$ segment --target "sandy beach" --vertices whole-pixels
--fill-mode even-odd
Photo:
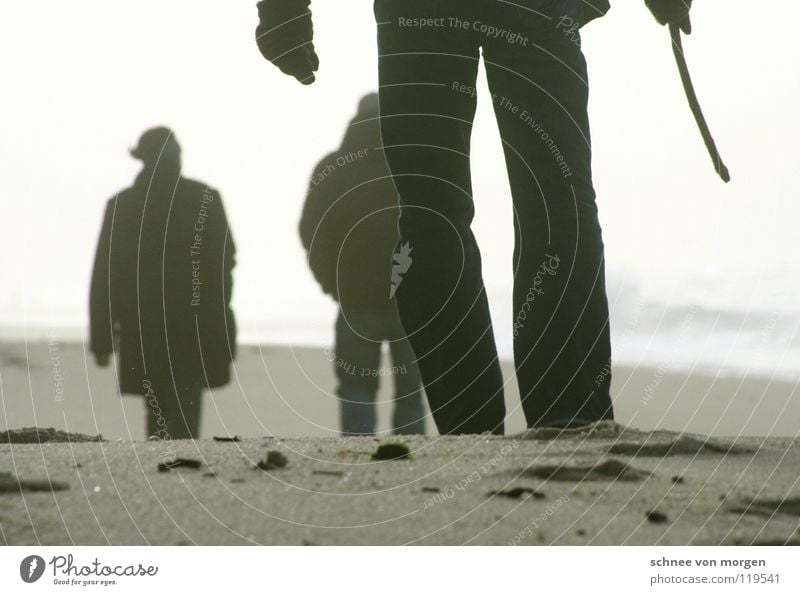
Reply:
[[[98,370],[79,343],[52,343],[5,344],[2,348],[0,429],[38,426],[104,436],[104,443],[0,444],[0,543],[64,545],[422,544],[531,545],[565,544],[696,545],[794,544],[798,542],[800,443],[795,437],[800,411],[793,384],[754,378],[715,378],[657,370],[616,368],[613,382],[618,425],[592,434],[525,434],[515,390],[508,390],[508,436],[416,437],[406,440],[412,456],[405,460],[374,461],[371,454],[385,438],[339,438],[332,366],[324,349],[273,347],[242,347],[233,385],[206,397],[202,440],[170,443],[145,441],[143,404],[135,397],[116,397],[113,369]],[[270,451],[282,452],[289,464],[263,471],[255,466]],[[179,457],[196,460],[200,467],[159,471],[158,464]],[[387,427],[391,389],[381,388],[380,427]],[[211,437],[241,435],[242,442],[217,442]],[[716,437],[707,445],[703,436],[687,440],[682,432]]]
[[[159,471],[164,443],[119,441],[87,444],[0,445],[0,467],[22,480],[48,479],[68,489],[1,494],[0,541],[9,545],[242,545],[463,544],[486,545],[772,545],[797,544],[800,444],[784,439],[739,441],[755,450],[741,454],[713,453],[659,457],[609,454],[612,444],[630,440],[577,437],[545,441],[467,436],[455,438],[415,438],[407,441],[413,455],[409,460],[372,461],[377,442],[370,438],[317,438],[221,443],[207,439],[174,443],[171,454],[200,461],[199,469]],[[288,466],[264,472],[254,467],[269,448],[286,454]],[[590,474],[585,470],[600,462],[605,473]],[[570,474],[546,476],[554,471],[548,465]]]

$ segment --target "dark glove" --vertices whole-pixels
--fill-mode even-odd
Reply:
[[[311,13],[309,8],[310,0],[261,0],[257,5],[260,22],[256,29],[256,41],[263,56],[278,67],[284,73],[294,77],[304,85],[312,84],[315,79],[314,72],[318,70],[319,62],[313,43],[313,26]]]
[[[683,32],[687,35],[691,33],[690,11],[692,0],[645,0],[646,4],[660,25],[677,24]]]

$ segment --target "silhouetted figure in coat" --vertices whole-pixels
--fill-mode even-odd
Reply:
[[[396,391],[392,427],[395,434],[422,434],[425,430],[423,397],[420,378],[414,354],[400,322],[393,296],[396,286],[392,282],[392,258],[397,238],[397,196],[381,149],[377,94],[364,96],[339,149],[323,158],[313,173],[300,225],[301,238],[308,254],[309,265],[325,293],[332,296],[340,305],[336,328],[336,348],[330,355],[338,381],[342,433],[346,435],[374,434],[376,430],[376,393],[381,379],[393,377]],[[392,359],[392,367],[381,367],[381,349],[384,341],[388,341]]]
[[[100,366],[108,365],[111,354],[118,353],[119,392],[145,396],[148,435],[167,440],[198,437],[203,389],[227,385],[235,352],[236,327],[230,306],[235,250],[221,198],[216,190],[181,175],[181,149],[170,130],[162,127],[146,131],[131,154],[145,165],[131,186],[108,201],[98,244],[91,284],[90,306],[91,350]]]

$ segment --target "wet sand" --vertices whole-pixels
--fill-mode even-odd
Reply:
[[[715,377],[698,373],[688,374],[656,369],[615,366],[612,385],[617,422],[644,429],[665,429],[717,436],[796,436],[800,425],[800,401],[797,384],[757,377]],[[89,434],[100,434],[109,439],[145,440],[143,401],[135,396],[118,397],[114,369],[98,369],[79,343],[0,343],[0,429],[27,427],[52,427]],[[338,434],[338,403],[330,354],[322,349],[275,346],[242,346],[237,360],[232,384],[205,397],[201,436],[226,435],[300,437],[332,437]],[[525,430],[511,364],[504,364],[508,413],[506,430],[509,435]],[[388,430],[392,399],[391,377],[386,377],[379,394],[379,429]],[[429,433],[435,431],[429,420]]]

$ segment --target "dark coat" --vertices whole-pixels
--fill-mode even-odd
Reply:
[[[597,18],[604,16],[610,9],[610,4],[608,0],[582,0],[584,17],[583,18],[583,25]]]
[[[155,378],[174,379],[178,386],[199,385],[212,388],[228,384],[230,377],[230,365],[235,355],[236,325],[230,305],[235,248],[219,193],[201,183],[181,177],[177,170],[161,167],[155,172],[144,170],[132,186],[108,201],[97,250],[90,292],[91,351],[96,354],[118,352],[120,392],[132,394],[146,394],[145,381]]]
[[[399,212],[397,194],[383,153],[376,105],[375,110],[361,111],[351,123],[340,148],[322,159],[313,172],[300,224],[300,236],[307,253],[309,265],[322,290],[338,301],[345,315],[349,312],[371,313],[379,315],[393,313],[396,307],[390,296],[392,258],[398,238],[397,220]]]

